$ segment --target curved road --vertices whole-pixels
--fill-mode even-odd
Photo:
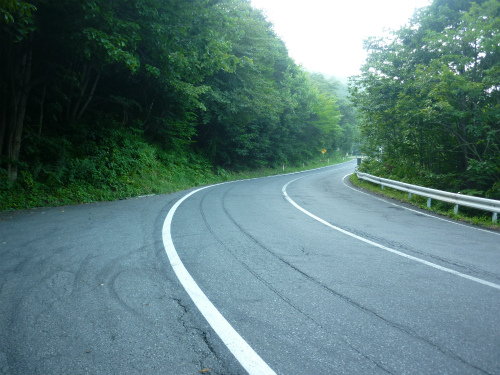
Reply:
[[[186,193],[117,202],[0,214],[0,374],[72,373],[211,374],[242,374],[253,371],[240,359],[241,353],[233,355],[216,333],[228,333],[228,326],[210,327],[185,290],[174,272],[182,266],[240,339],[259,357],[268,374],[500,374],[500,235],[438,218],[353,189],[345,177],[356,165],[350,162],[314,171],[217,185],[197,191],[178,204]],[[167,258],[170,239],[178,259]]]

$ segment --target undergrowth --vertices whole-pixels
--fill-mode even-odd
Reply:
[[[259,177],[292,172],[325,166],[329,163],[325,160],[308,161],[299,166],[280,165],[275,168],[262,168],[255,170],[231,171],[218,167],[214,168],[208,160],[201,155],[177,149],[166,151],[159,146],[147,142],[141,137],[130,130],[112,130],[104,137],[83,142],[67,141],[54,144],[53,148],[58,151],[48,160],[40,160],[29,165],[21,165],[18,179],[14,184],[8,180],[6,170],[0,167],[0,211],[25,209],[40,207],[70,205],[129,198],[137,196],[155,194],[166,194],[200,186],[235,180]],[[335,160],[331,160],[329,164],[341,163],[342,157]]]

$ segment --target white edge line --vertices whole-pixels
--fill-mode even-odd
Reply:
[[[222,315],[204,293],[187,270],[181,260],[174,246],[171,234],[171,223],[176,210],[184,201],[194,194],[207,188],[224,184],[244,181],[258,179],[263,177],[257,177],[255,178],[231,181],[202,187],[187,194],[175,203],[169,211],[165,219],[162,230],[162,236],[165,250],[173,269],[181,284],[184,288],[199,310],[216,333],[242,366],[250,375],[277,375],[249,345],[237,332]],[[352,160],[345,162],[331,165],[310,170],[275,175],[264,177],[270,178],[304,173],[317,170],[335,167],[352,161]]]
[[[171,224],[175,212],[182,202],[194,194],[211,186],[207,186],[196,190],[186,195],[175,203],[168,213],[163,225],[162,235],[163,239],[164,247],[172,267],[180,282],[199,310],[216,333],[246,371],[251,375],[277,375],[235,330],[216,308],[204,293],[189,273],[182,262],[174,246],[171,234]]]
[[[420,211],[413,209],[391,202],[387,199],[382,198],[372,195],[349,186],[344,182],[345,178],[355,173],[354,172],[344,176],[342,179],[343,182],[346,187],[359,193],[369,196],[373,198],[392,205],[395,206],[400,207],[404,209],[432,218],[468,228],[473,230],[477,230],[483,232],[495,235],[500,236],[500,234],[492,231],[463,224],[452,220],[446,219],[429,214],[425,212]]]
[[[289,184],[304,177],[299,178],[291,181],[282,187],[282,192],[287,201],[295,207],[307,215],[325,225],[331,228],[358,240],[379,248],[400,256],[410,259],[434,268],[481,284],[500,290],[500,285],[495,284],[475,277],[464,274],[459,272],[433,263],[398,251],[382,245],[359,236],[335,226],[316,216],[303,208],[293,201],[287,194],[286,189]]]

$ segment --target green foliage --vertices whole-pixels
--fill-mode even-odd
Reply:
[[[330,102],[328,111],[330,111],[330,118],[337,121],[330,121],[330,127],[333,132],[330,137],[331,143],[324,146],[330,149],[339,149],[343,156],[347,153],[352,153],[355,145],[359,138],[357,122],[354,109],[346,95],[347,87],[335,78],[327,78],[320,74],[315,73],[310,75],[310,79],[318,90],[321,98]]]
[[[335,92],[320,92],[313,81],[290,59],[283,43],[274,33],[262,13],[253,9],[244,1],[236,1],[227,15],[238,19],[238,28],[240,32],[232,42],[232,53],[239,61],[234,72],[220,71],[206,79],[204,83],[211,88],[202,97],[207,110],[200,113],[200,122],[197,127],[198,135],[196,143],[214,164],[230,168],[274,166],[285,162],[300,163],[313,157],[323,147],[336,149],[341,130],[338,125],[340,118]]]
[[[476,3],[470,1],[456,2],[436,0],[431,6],[418,10],[409,25],[393,33],[390,39],[371,38],[365,41],[369,56],[361,74],[352,81],[350,92],[359,114],[363,151],[381,162],[385,170],[373,169],[384,174],[389,174],[398,179],[423,182],[429,186],[451,191],[469,189],[496,194],[493,187],[500,179],[500,90],[499,83],[500,49],[498,30],[500,25],[500,2],[493,0]]]
[[[33,13],[37,9],[34,5],[27,2],[16,0],[0,0],[0,24],[3,29],[12,35],[14,41],[18,42],[27,37],[27,35],[35,29],[32,19]]]
[[[336,82],[309,76],[289,57],[287,49],[261,11],[253,9],[247,0],[71,0],[35,0],[28,2],[13,0],[0,0],[0,104],[4,110],[0,119],[0,194],[5,208],[111,199],[149,192],[167,192],[172,188],[189,187],[229,176],[233,171],[305,164],[322,156],[320,149],[327,149],[326,158],[335,159],[338,150],[350,152],[357,131],[352,109],[346,99],[338,99],[341,86]]]
[[[58,146],[57,151],[23,170],[15,183],[7,181],[5,169],[0,169],[0,210],[26,208],[38,206],[83,203],[121,198],[144,194],[159,193],[167,193],[210,182],[213,178],[210,169],[210,164],[198,157],[180,153],[168,154],[158,146],[147,143],[138,131],[116,128],[101,132],[89,131],[84,140],[79,136],[61,145],[60,141],[47,139],[34,146],[44,149],[47,145]]]
[[[67,205],[128,198],[141,195],[169,193],[207,184],[286,173],[325,166],[325,162],[318,160],[300,167],[291,167],[287,165],[285,171],[281,167],[274,169],[245,170],[237,173],[231,172],[219,167],[214,171],[210,162],[201,156],[190,152],[166,152],[156,145],[147,143],[140,132],[120,129],[115,129],[106,134],[105,138],[92,138],[84,145],[81,138],[76,138],[67,144],[66,155],[54,154],[32,168],[23,169],[18,180],[14,183],[8,180],[6,171],[0,168],[0,211],[37,207]],[[342,161],[338,159],[330,162],[334,163]],[[84,149],[90,149],[83,155]]]

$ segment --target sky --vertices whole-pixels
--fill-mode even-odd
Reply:
[[[363,49],[363,40],[371,36],[383,36],[384,28],[397,29],[408,21],[412,16],[415,9],[429,5],[432,0],[278,0],[251,0],[252,7],[263,10],[269,21],[273,23],[275,32],[286,44],[290,55],[297,64],[301,64],[306,70],[346,78],[352,75],[359,74],[359,70],[366,58],[366,53]]]

